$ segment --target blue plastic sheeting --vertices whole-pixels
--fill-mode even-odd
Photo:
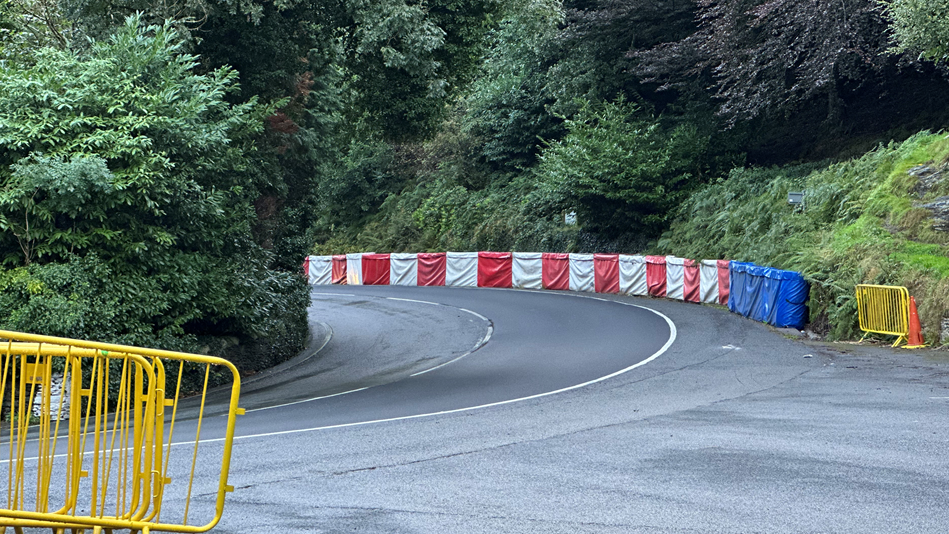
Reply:
[[[729,310],[744,316],[779,327],[794,327],[800,329],[805,325],[808,313],[806,302],[809,294],[809,286],[800,273],[758,266],[751,263],[737,262],[732,261],[730,265],[730,291],[728,304]]]
[[[741,307],[743,315],[752,319],[764,322],[764,318],[760,317],[761,305],[761,301],[764,296],[763,291],[764,272],[765,268],[754,265],[750,265],[746,267],[745,288],[746,305]]]
[[[728,304],[729,310],[740,315],[749,316],[746,297],[745,296],[745,283],[748,266],[754,264],[732,261],[729,266],[730,270],[730,282],[729,280],[730,290]]]
[[[809,285],[801,274],[793,271],[781,271],[782,279],[776,313],[776,326],[783,327],[787,326],[802,329],[806,323],[808,315],[807,301],[809,297]]]

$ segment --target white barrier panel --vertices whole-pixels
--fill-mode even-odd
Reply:
[[[390,256],[390,285],[413,286],[418,286],[418,271],[417,254],[413,253],[392,253]]]
[[[347,285],[362,285],[362,253],[346,254],[347,264]]]
[[[685,262],[682,258],[678,258],[674,256],[666,256],[666,298],[681,300],[684,298],[684,294]]]
[[[542,272],[543,266],[542,253],[524,252],[513,252],[512,267],[512,285],[514,288],[535,289],[542,289]]]
[[[719,299],[719,289],[717,260],[702,260],[700,264],[700,299],[702,303],[710,303],[717,304]]]
[[[648,294],[645,257],[637,255],[619,255],[620,282],[620,292],[626,294],[640,296],[644,296]]]
[[[478,265],[478,252],[446,252],[446,286],[465,287],[477,287]]]
[[[308,283],[311,285],[330,285],[332,282],[332,256],[309,256],[308,269]]]
[[[569,287],[571,291],[578,291],[593,292],[595,289],[595,281],[594,258],[593,254],[577,254],[571,253],[569,256]]]

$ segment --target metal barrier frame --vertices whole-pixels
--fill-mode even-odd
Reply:
[[[0,534],[10,527],[20,533],[24,527],[52,528],[54,532],[93,530],[143,532],[158,531],[190,533],[204,532],[214,527],[222,517],[226,494],[233,491],[228,476],[237,415],[245,413],[239,406],[240,376],[233,363],[217,357],[21,333],[0,330],[0,399],[5,399],[8,379],[18,391],[10,391],[11,405],[18,409],[15,419],[11,413],[9,444],[10,449],[7,509],[0,509]],[[202,525],[187,524],[211,365],[229,369],[232,378],[220,472],[212,521]],[[164,487],[169,483],[167,468],[185,363],[204,364],[205,370],[183,524],[160,523]],[[123,439],[132,443],[134,466],[131,474],[128,513],[113,517],[97,515],[99,453],[106,450],[99,440],[109,434],[108,380],[103,378],[110,370],[109,361],[122,360],[122,379],[117,407],[113,414],[112,429],[113,446],[121,417]],[[53,407],[49,404],[53,357],[65,358],[63,381],[69,380],[70,396],[68,430],[66,504],[54,512],[48,512],[49,477],[59,434],[65,391],[61,391],[55,427],[52,423]],[[14,480],[21,487],[24,483],[24,449],[30,421],[25,409],[27,397],[32,407],[37,385],[42,385],[42,414],[39,419],[39,446],[37,476],[37,511],[23,510],[22,493],[12,494]],[[95,463],[93,469],[90,513],[86,515],[77,514],[76,504],[80,479],[90,475],[83,468],[83,456],[89,454],[85,445],[91,413],[94,413],[93,444]],[[173,397],[166,396],[164,361],[179,362],[177,382]],[[82,389],[82,359],[94,361],[88,388]],[[109,477],[104,471],[105,483],[101,489],[103,510]],[[166,422],[170,425],[166,444],[164,433]],[[81,402],[86,402],[86,414],[82,415]],[[170,419],[166,420],[167,407],[172,408]],[[44,454],[48,456],[49,465],[43,464]],[[125,391],[127,382],[135,391]],[[15,393],[21,402],[11,400]]]
[[[906,341],[909,331],[909,294],[907,288],[899,286],[891,286],[860,284],[855,287],[857,303],[859,326],[865,333],[861,341],[870,333],[898,336],[892,346],[897,347],[901,342]]]

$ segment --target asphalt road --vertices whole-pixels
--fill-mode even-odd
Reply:
[[[238,489],[228,497],[224,518],[214,532],[373,532],[411,533],[546,532],[943,532],[949,523],[949,361],[942,355],[822,346],[786,339],[766,327],[718,309],[668,301],[622,297],[600,299],[553,292],[387,287],[323,287],[314,289],[312,313],[316,345],[330,338],[321,351],[247,383],[242,404],[252,409],[239,420],[230,480]],[[195,509],[211,504],[214,465],[199,464]],[[201,436],[214,438],[220,418],[210,418]],[[213,453],[221,442],[209,441],[201,450]],[[166,508],[180,504],[169,496]]]

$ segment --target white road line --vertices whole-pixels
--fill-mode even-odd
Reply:
[[[282,404],[246,410],[246,413],[262,411],[277,408],[289,406],[324,399],[340,396],[361,391],[368,389],[368,387],[358,388],[359,389],[350,390],[333,394],[300,400]]]
[[[493,324],[489,323],[488,328],[484,336],[480,342],[476,344],[474,348],[466,353],[459,356],[449,361],[426,370],[420,371],[409,376],[412,377],[422,375],[435,370],[439,369],[452,363],[454,363],[471,354],[487,344],[493,333],[494,329]],[[487,321],[484,317],[481,318]]]
[[[552,391],[529,396],[470,407],[415,415],[326,426],[265,433],[235,436],[234,441],[238,440],[304,433],[369,425],[374,424],[431,417],[471,411],[532,400],[562,393],[582,388],[619,376],[653,361],[666,352],[670,348],[677,338],[677,329],[673,321],[667,316],[655,310],[639,305],[617,301],[608,300],[617,304],[643,309],[662,317],[667,323],[670,329],[669,339],[659,350],[646,359],[628,367],[605,376],[579,384]],[[201,439],[201,444],[223,442],[226,438]],[[171,443],[167,446],[195,445],[193,441]],[[362,390],[354,390],[326,397],[336,396]],[[318,399],[310,399],[289,404],[297,404]],[[0,464],[7,463],[10,460],[0,460]],[[37,458],[28,458],[24,461],[35,460]],[[583,297],[581,294],[572,296]]]
[[[413,374],[410,377],[421,375],[435,370],[456,362],[478,350],[486,344],[490,339],[493,333],[493,325],[489,319],[479,313],[466,309],[435,302],[412,299],[399,298],[393,297],[382,297],[383,299],[397,301],[423,304],[453,308],[475,316],[487,323],[488,327],[485,334],[481,340],[475,344],[471,350],[449,361]],[[361,388],[324,396],[315,397],[282,404],[247,410],[248,413],[295,405],[353,393],[368,389],[368,387]],[[328,294],[337,295],[332,293],[324,293]]]
[[[646,310],[662,317],[667,323],[670,329],[670,336],[666,343],[655,353],[648,358],[628,367],[605,376],[579,384],[552,391],[524,397],[458,409],[391,418],[309,428],[265,433],[235,436],[234,441],[239,440],[319,431],[398,421],[417,419],[471,411],[532,400],[562,393],[582,388],[619,376],[653,361],[666,352],[677,339],[677,329],[673,321],[667,316],[655,310],[643,306],[616,301],[609,301]],[[200,441],[202,443],[223,442],[225,437]],[[182,442],[181,445],[188,444],[193,444],[193,442]],[[176,443],[172,445],[180,445]]]
[[[441,303],[411,299],[400,298],[392,297],[381,297],[387,300],[391,300],[398,301],[418,303],[434,305],[439,306],[447,306]]]

